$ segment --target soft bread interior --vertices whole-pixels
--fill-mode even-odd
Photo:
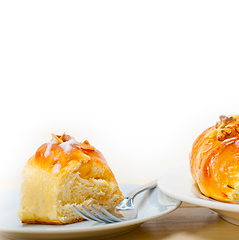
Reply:
[[[118,187],[116,180],[112,179],[112,175],[108,169],[100,165],[100,163],[88,161],[75,164],[73,160],[71,166],[67,167],[63,173],[57,171],[53,168],[54,173],[35,167],[27,166],[23,174],[23,179],[21,191],[21,207],[19,211],[19,216],[22,222],[34,223],[60,224],[78,222],[83,220],[75,211],[72,206],[73,204],[80,209],[82,203],[88,208],[91,204],[98,208],[100,204],[103,208],[109,209],[118,204],[123,198],[122,194]]]
[[[75,170],[68,174],[62,182],[57,199],[58,204],[57,211],[58,217],[64,222],[74,221],[78,216],[72,207],[73,204],[80,209],[82,204],[90,209],[90,204],[99,209],[99,205],[103,206],[107,210],[116,205],[122,200],[122,196],[117,186],[114,182],[110,181],[106,178],[102,178],[107,174],[100,168],[94,165],[87,174],[81,170],[89,169],[90,162],[83,165],[78,169],[82,171],[75,171]]]

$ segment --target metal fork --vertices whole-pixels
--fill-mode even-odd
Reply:
[[[91,205],[90,207],[91,209],[94,213],[93,213],[87,209],[84,205],[80,205],[83,211],[80,211],[74,204],[73,206],[74,210],[82,217],[85,219],[93,221],[97,221],[103,223],[112,223],[135,219],[137,217],[138,213],[138,212],[134,205],[134,198],[140,193],[146,190],[152,189],[156,187],[157,185],[157,180],[155,180],[143,186],[142,186],[127,194],[127,195],[122,202],[113,209],[113,213],[111,213],[102,207],[100,205],[99,207],[102,212],[101,212]],[[170,202],[170,199],[167,199],[168,203],[166,205],[172,205],[176,204],[174,202]],[[119,214],[124,216],[121,218],[114,216]]]

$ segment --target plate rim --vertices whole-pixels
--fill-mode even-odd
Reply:
[[[153,219],[164,216],[172,212],[178,208],[181,204],[181,200],[174,206],[170,206],[165,212],[146,217],[147,218],[141,218],[123,222],[118,223],[104,224],[95,226],[91,226],[83,228],[69,229],[64,228],[52,229],[45,230],[43,229],[35,230],[37,229],[23,229],[25,228],[18,229],[14,229],[3,227],[0,224],[0,234],[5,233],[3,234],[10,233],[22,233],[27,234],[27,233],[31,234],[34,233],[38,234],[39,233],[45,235],[49,235],[59,233],[86,233],[89,231],[97,231],[101,232],[102,231],[118,229],[132,226],[130,227],[136,226]],[[134,187],[140,186],[139,184],[121,183],[119,183],[119,186],[125,185],[130,186],[136,186]],[[16,190],[20,188],[17,188],[13,189],[8,189],[6,190],[10,191]],[[80,224],[78,223],[71,223],[74,224]],[[161,191],[161,188],[157,190]],[[2,189],[0,192],[3,191]]]
[[[194,198],[190,196],[185,196],[178,193],[177,188],[172,189],[164,183],[166,177],[173,176],[181,177],[185,179],[186,178],[190,177],[193,183],[196,184],[196,183],[193,179],[189,168],[189,164],[183,164],[185,165],[180,165],[173,168],[168,169],[168,171],[167,171],[158,178],[158,185],[161,190],[166,194],[169,196],[179,200],[185,202],[200,206],[209,208],[211,209],[228,211],[233,212],[239,212],[239,205],[238,205],[231,203],[221,202],[214,199],[212,199],[213,201],[205,199],[201,199],[196,197]],[[191,189],[193,185],[190,183],[188,183],[187,188]],[[199,192],[203,198],[208,198],[202,194],[199,189]]]

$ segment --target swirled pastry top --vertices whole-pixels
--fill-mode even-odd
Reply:
[[[56,174],[62,171],[66,170],[67,167],[72,161],[84,163],[91,159],[92,160],[99,163],[106,168],[111,172],[106,160],[101,152],[94,147],[86,140],[82,143],[77,141],[69,135],[64,134],[60,136],[52,134],[52,139],[49,143],[45,143],[40,146],[37,150],[34,157],[34,161],[29,160],[29,164],[35,165],[39,165],[42,169],[46,170],[51,171]],[[87,173],[89,178],[90,176],[89,172],[85,169],[85,171],[81,172],[81,176]]]
[[[190,156],[190,163],[191,173],[199,188],[202,193],[207,196],[218,200],[233,203],[239,203],[239,127],[239,115],[234,115],[232,116],[220,116],[220,121],[215,124],[215,126],[210,127],[203,132],[194,142]]]

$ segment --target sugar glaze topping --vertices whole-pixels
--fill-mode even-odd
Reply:
[[[67,153],[72,150],[72,146],[75,145],[79,145],[74,139],[70,139],[69,141],[64,142],[58,145],[64,150],[65,153]]]
[[[59,146],[63,149],[65,153],[67,153],[72,150],[74,144],[75,145],[79,145],[73,138],[68,135],[64,135],[66,134],[64,132],[63,135],[59,136],[59,135],[52,134],[52,139],[48,144],[44,154],[44,157],[47,158],[50,154],[51,149],[53,144],[59,144]]]
[[[55,138],[53,138],[48,144],[44,154],[44,157],[47,158],[49,156],[52,145],[58,143],[57,139]]]
[[[62,164],[58,163],[57,164],[56,163],[52,169],[52,173],[54,174],[58,174],[60,171],[61,165]]]

